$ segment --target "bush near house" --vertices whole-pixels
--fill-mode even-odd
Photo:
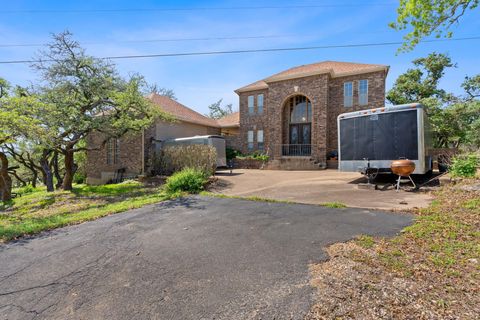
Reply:
[[[453,177],[473,178],[476,174],[477,168],[480,165],[478,156],[474,154],[459,156],[454,158],[452,164],[450,168],[450,172]]]
[[[242,159],[251,159],[258,160],[263,162],[267,162],[269,160],[269,156],[265,154],[258,152],[254,152],[254,153],[243,156],[237,156],[237,158]]]
[[[197,193],[203,190],[205,185],[208,181],[209,174],[205,172],[198,169],[192,168],[185,168],[180,171],[175,173],[166,180],[165,189],[169,194],[173,194],[181,192]]]
[[[217,155],[216,150],[213,146],[205,145],[186,145],[184,146],[170,146],[163,148],[158,156],[156,156],[154,163],[154,171],[160,174],[169,175],[187,168],[192,168],[204,172],[208,175],[215,173]]]

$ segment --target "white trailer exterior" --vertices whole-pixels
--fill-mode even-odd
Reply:
[[[162,142],[162,146],[188,145],[210,145],[216,148],[217,155],[217,167],[227,167],[226,154],[226,145],[225,138],[221,136],[211,135],[207,135],[205,136],[197,136],[181,138],[172,139],[166,140]]]
[[[389,172],[391,161],[401,159],[409,159],[416,163],[415,174],[424,174],[432,170],[432,158],[428,153],[430,146],[430,134],[427,116],[422,105],[415,103],[352,112],[339,115],[337,119],[338,131],[338,148],[339,170],[352,172],[361,171],[366,167],[368,158],[371,168],[375,168],[382,172]]]

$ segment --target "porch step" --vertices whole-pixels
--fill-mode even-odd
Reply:
[[[318,161],[310,157],[285,157],[280,159],[276,159],[268,161],[264,167],[264,169],[271,170],[321,170],[326,169],[326,164]]]

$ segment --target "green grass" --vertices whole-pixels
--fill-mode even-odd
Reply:
[[[372,236],[364,235],[360,235],[355,239],[357,244],[366,249],[368,249],[374,246],[375,242],[375,240]]]
[[[466,277],[474,274],[467,269],[471,267],[470,259],[477,259],[480,255],[480,233],[478,221],[480,214],[480,198],[478,193],[466,192],[455,186],[447,186],[435,193],[436,200],[427,208],[420,210],[413,224],[405,228],[401,235],[383,242],[378,249],[381,260],[385,266],[405,274],[412,274],[417,268],[420,260],[423,267],[433,272],[447,276]]]
[[[221,198],[240,199],[241,200],[256,201],[276,203],[295,204],[295,203],[300,204],[304,204],[296,202],[292,201],[286,200],[281,200],[256,196],[238,196],[221,194],[205,191],[204,191],[200,193],[201,195],[214,197]],[[337,202],[329,202],[320,204],[318,205],[330,208],[344,208],[348,207],[345,204]]]
[[[323,203],[320,205],[326,207],[331,208],[346,208],[347,206],[345,204],[337,202],[325,202],[327,203]]]
[[[269,198],[265,198],[257,196],[238,196],[221,194],[206,191],[200,192],[200,195],[214,197],[219,198],[236,199],[252,201],[257,201],[275,203],[279,203],[292,204],[296,202],[294,202],[286,200],[278,200]]]
[[[59,191],[49,193],[42,189],[38,188],[13,200],[6,204],[0,205],[0,243],[26,235],[31,235],[43,231],[96,219],[101,217],[169,199],[176,196],[164,192],[159,188],[148,188],[137,182],[130,181],[119,184],[97,186],[75,185],[73,192]]]

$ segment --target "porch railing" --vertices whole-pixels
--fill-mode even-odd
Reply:
[[[311,149],[311,144],[283,144],[281,145],[280,146],[281,156],[289,156],[293,157],[310,156],[312,148]]]

